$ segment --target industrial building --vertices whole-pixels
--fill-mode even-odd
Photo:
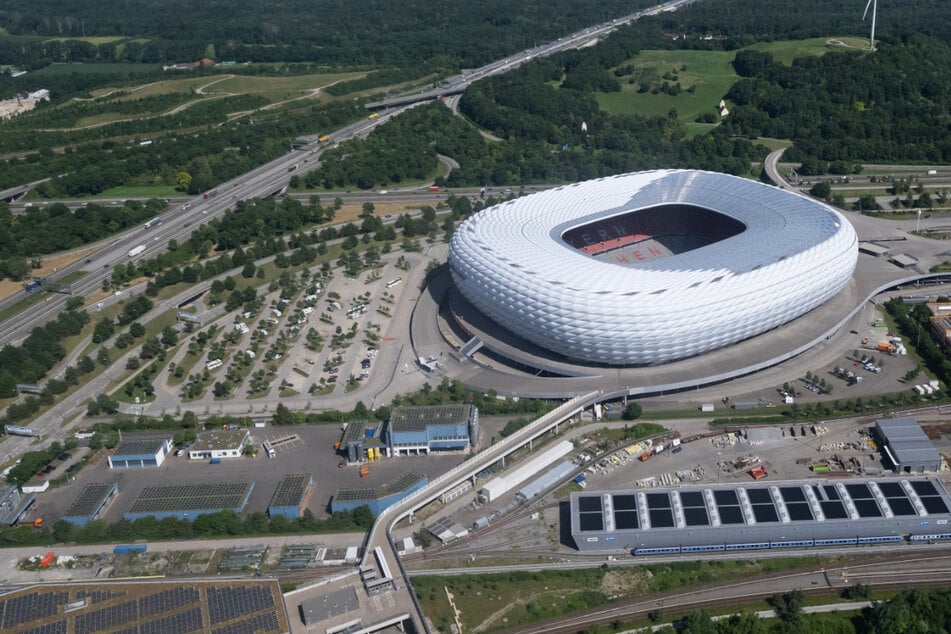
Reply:
[[[14,525],[28,508],[32,505],[36,498],[36,495],[32,493],[21,493],[19,489],[16,485],[6,485],[0,491],[0,524],[7,525]]]
[[[127,435],[120,440],[118,445],[108,458],[109,468],[151,468],[160,467],[171,451],[172,441],[171,437],[162,438]]]
[[[531,458],[525,463],[518,466],[510,472],[499,476],[487,482],[479,492],[486,502],[494,502],[502,495],[533,476],[539,473],[565,456],[574,449],[572,443],[562,440],[552,447]]]
[[[363,462],[368,456],[368,450],[372,450],[375,456],[377,451],[383,451],[385,446],[376,426],[372,426],[366,421],[354,421],[346,424],[343,431],[339,449],[346,457],[349,463]]]
[[[516,491],[516,498],[521,502],[526,502],[530,501],[550,488],[567,479],[578,467],[570,462],[564,461],[545,472],[543,475]]]
[[[189,447],[188,454],[189,459],[237,458],[241,456],[245,445],[250,442],[250,432],[246,429],[239,429],[235,430],[221,430],[209,431],[198,434],[197,440]]]
[[[905,542],[951,540],[951,496],[938,480],[919,478],[783,481],[770,484],[716,485],[572,493],[570,500],[571,534],[578,550],[631,550],[635,554],[681,553]]]
[[[176,485],[154,485],[144,487],[123,517],[130,521],[150,516],[160,520],[167,517],[173,517],[185,520],[193,520],[200,515],[215,513],[222,510],[231,510],[238,514],[244,510],[255,484],[254,480],[242,482],[222,482]]]
[[[299,518],[306,503],[307,497],[313,485],[313,474],[291,474],[285,476],[279,483],[269,504],[267,512],[270,517],[282,516],[289,519]]]
[[[354,510],[363,506],[368,506],[372,514],[378,515],[386,508],[425,486],[428,482],[428,477],[413,471],[409,471],[396,478],[396,479],[377,488],[366,487],[348,488],[338,490],[331,500],[331,513]]]
[[[876,419],[874,433],[884,455],[891,464],[896,473],[909,473],[940,472],[942,457],[922,429],[918,421],[912,418]]]
[[[390,456],[428,454],[432,451],[468,450],[478,438],[478,409],[472,405],[440,405],[433,406],[395,407],[391,413],[386,430],[386,440]]]
[[[86,485],[67,509],[62,518],[65,521],[81,527],[98,518],[108,503],[118,491],[117,483],[92,483]]]

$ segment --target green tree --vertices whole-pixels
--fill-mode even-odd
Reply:
[[[178,172],[176,179],[176,190],[183,192],[189,192],[192,180],[192,176],[187,172]]]
[[[624,420],[634,420],[638,418],[642,415],[642,407],[637,403],[632,401],[628,403],[626,407],[624,408],[622,416]]]

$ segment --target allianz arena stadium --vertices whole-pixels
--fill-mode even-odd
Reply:
[[[849,282],[858,260],[857,236],[851,224],[835,210],[819,202],[774,187],[733,176],[701,171],[664,170],[621,175],[557,188],[496,205],[468,219],[453,233],[448,260],[455,285],[468,301],[498,325],[558,355],[587,363],[621,366],[660,364],[704,353],[747,339],[793,320],[835,296]]]

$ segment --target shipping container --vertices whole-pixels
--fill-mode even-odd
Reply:
[[[113,553],[117,555],[125,555],[137,553],[145,553],[147,550],[147,544],[125,544],[123,545],[116,545],[113,550]]]

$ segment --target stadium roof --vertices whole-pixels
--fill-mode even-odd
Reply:
[[[449,264],[456,285],[469,302],[500,325],[532,342],[570,358],[620,365],[660,363],[709,351],[759,334],[789,321],[833,298],[851,278],[858,256],[856,232],[840,213],[818,201],[743,178],[701,171],[660,171],[621,175],[552,189],[497,205],[467,219],[451,237]],[[665,206],[708,210],[704,220],[713,228],[726,221],[745,227],[737,233],[713,231],[714,235],[731,235],[700,247],[674,252],[666,257],[622,265],[591,256],[565,241],[566,232],[602,222],[609,228],[620,218]],[[681,233],[687,237],[704,233],[703,226],[682,226]]]
[[[389,421],[391,431],[403,432],[425,431],[430,425],[443,425],[447,424],[456,425],[466,422],[471,414],[473,405],[454,404],[453,405],[419,406],[409,406],[397,407],[392,410]]]

